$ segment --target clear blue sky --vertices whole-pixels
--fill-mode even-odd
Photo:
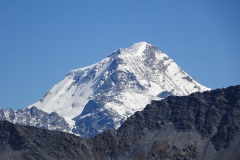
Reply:
[[[181,0],[123,0],[119,1],[107,0],[100,1],[54,0],[0,0],[0,105],[5,109],[9,108],[18,109],[25,107],[37,101],[50,89],[63,78],[66,73],[70,70],[90,65],[103,59],[109,54],[119,48],[123,48],[131,46],[134,42],[145,41],[156,46],[168,55],[184,70],[200,83],[208,87],[215,89],[240,84],[240,0]]]

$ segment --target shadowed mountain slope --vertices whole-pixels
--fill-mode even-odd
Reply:
[[[6,159],[217,159],[240,159],[240,86],[234,86],[224,89],[220,89],[198,93],[194,93],[188,96],[176,97],[172,96],[160,101],[154,101],[145,107],[144,111],[138,111],[124,122],[118,130],[111,129],[95,136],[89,139],[85,139],[66,133],[44,130],[30,127],[15,125],[5,121],[0,122],[0,150],[1,158]]]

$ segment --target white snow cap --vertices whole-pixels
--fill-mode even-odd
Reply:
[[[140,49],[142,47],[146,46],[148,43],[144,41],[143,42],[139,42],[135,43],[130,47],[128,48],[131,49]]]
[[[147,45],[150,45],[146,42],[137,42],[139,43],[134,43],[131,47],[127,48],[126,51],[127,53],[138,54],[142,53],[146,48]]]

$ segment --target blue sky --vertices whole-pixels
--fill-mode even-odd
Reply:
[[[236,0],[213,0],[209,1],[205,0],[185,0],[181,1],[177,0],[152,0],[148,1],[144,0],[132,1],[127,0],[117,1],[108,0],[98,1],[81,1],[73,0],[69,1],[57,0],[43,0],[39,1],[35,0],[1,0],[0,5],[0,104],[4,109],[10,108],[17,109],[25,107],[37,101],[50,89],[63,78],[66,73],[70,70],[90,65],[103,59],[109,54],[119,48],[125,48],[130,46],[136,42],[145,41],[156,46],[168,55],[184,70],[200,83],[208,87],[215,89],[240,84],[240,9],[240,1]]]

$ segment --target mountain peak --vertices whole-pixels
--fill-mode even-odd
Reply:
[[[148,43],[144,41],[135,43],[130,47],[128,48],[131,49],[138,49],[142,47],[146,47],[144,46],[148,45]]]
[[[104,59],[99,62],[87,67],[76,69],[71,71],[57,84],[39,101],[30,106],[36,106],[37,108],[49,113],[54,112],[65,118],[68,123],[76,127],[77,133],[81,133],[86,134],[83,136],[89,136],[88,133],[97,133],[113,127],[118,128],[122,122],[136,111],[142,110],[145,106],[153,100],[164,98],[170,95],[182,96],[195,92],[209,90],[209,88],[203,86],[197,82],[189,75],[179,68],[177,64],[164,53],[160,51],[154,46],[145,42],[133,43],[132,47],[119,49]]]
[[[107,56],[110,57],[117,56],[118,54],[125,55],[141,55],[147,47],[149,44],[150,46],[152,45],[144,41],[140,42],[135,43],[131,46],[127,48],[120,48],[114,52]]]
[[[147,45],[150,45],[146,42],[137,42],[139,43],[135,43],[130,47],[125,49],[126,53],[130,53],[135,55],[143,53],[144,50],[146,49]]]

